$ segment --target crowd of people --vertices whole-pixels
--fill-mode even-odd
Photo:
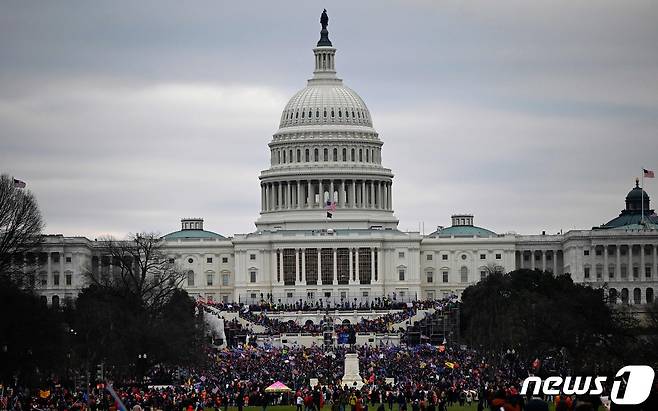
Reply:
[[[157,366],[152,367],[144,383],[116,381],[113,388],[128,409],[181,410],[226,409],[231,406],[241,409],[245,406],[295,405],[298,410],[317,411],[322,407],[329,407],[333,411],[347,410],[364,411],[370,408],[380,411],[447,411],[452,404],[476,403],[479,410],[514,411],[538,409],[520,394],[521,382],[538,367],[552,367],[561,362],[548,359],[538,366],[536,361],[523,360],[512,353],[492,356],[462,347],[421,345],[414,347],[384,345],[376,347],[366,346],[355,348],[360,360],[360,369],[364,385],[360,388],[342,385],[340,380],[344,373],[345,353],[351,348],[293,347],[254,346],[246,344],[240,347],[209,351],[207,365],[203,367],[174,369]],[[38,409],[47,410],[107,410],[117,406],[106,387],[98,386],[87,392],[66,388],[54,382],[35,392],[4,386],[2,400],[5,409],[18,410]],[[264,390],[278,380],[290,387],[290,392],[272,394]],[[596,399],[587,397],[569,398],[570,411],[577,403],[600,405]],[[550,370],[559,373],[565,370]],[[564,403],[564,398],[555,400]]]

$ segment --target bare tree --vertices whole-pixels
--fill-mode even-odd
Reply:
[[[42,240],[41,235],[43,223],[36,199],[30,191],[24,189],[24,183],[18,181],[6,174],[1,174],[0,179],[0,275],[5,275],[14,278],[23,274],[23,269],[25,261],[25,254],[37,251]]]
[[[86,276],[90,283],[102,287],[112,289],[128,297],[135,299],[148,310],[159,310],[182,284],[187,275],[178,269],[177,265],[169,259],[163,248],[163,243],[159,234],[153,233],[129,234],[128,239],[123,241],[108,237],[100,240],[105,254],[111,258],[111,264],[107,268],[100,266],[98,270],[92,267],[86,271]]]
[[[498,274],[505,274],[505,271],[504,267],[498,264],[491,262],[484,267],[484,269],[487,273],[487,275]]]

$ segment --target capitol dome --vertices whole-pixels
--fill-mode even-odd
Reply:
[[[373,126],[369,110],[361,97],[354,91],[343,84],[343,80],[337,77],[335,66],[336,50],[329,39],[326,10],[321,17],[321,39],[313,49],[314,61],[313,77],[307,80],[306,86],[291,97],[281,113],[279,128],[268,145],[271,156],[269,169],[262,171],[259,178],[261,182],[261,214],[256,224],[258,230],[312,230],[320,228],[345,229],[395,229],[399,220],[393,215],[392,196],[393,173],[382,165],[382,142]]]
[[[372,127],[372,123],[369,112],[364,102],[356,92],[343,85],[342,81],[336,82],[330,81],[314,82],[312,78],[309,85],[295,94],[286,105],[281,116],[280,128],[296,126],[332,124],[357,125]]]

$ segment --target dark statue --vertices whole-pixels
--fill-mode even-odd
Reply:
[[[327,14],[326,9],[324,9],[321,16],[320,20],[321,26],[322,24],[322,29],[326,29],[327,28],[329,19]]]

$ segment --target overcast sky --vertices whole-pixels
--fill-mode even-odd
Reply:
[[[617,216],[641,166],[658,170],[658,1],[547,1],[262,1],[3,1],[0,16],[0,171],[24,180],[37,197],[47,225],[46,232],[95,238],[106,233],[121,237],[131,231],[177,231],[181,217],[205,217],[205,228],[226,235],[253,231],[260,205],[259,171],[269,167],[268,145],[287,99],[304,86],[313,69],[312,48],[319,38],[319,17],[323,7],[328,8],[330,37],[337,50],[336,63],[339,76],[366,101],[383,143],[383,163],[394,171],[393,202],[402,230],[417,230],[421,221],[428,233],[437,225],[449,225],[451,213],[474,212],[475,224],[500,232],[536,233],[591,228]],[[647,192],[658,200],[658,182],[648,180]]]

